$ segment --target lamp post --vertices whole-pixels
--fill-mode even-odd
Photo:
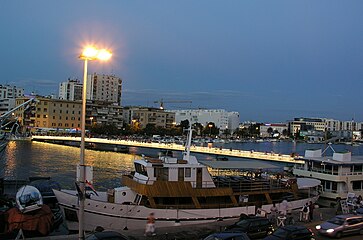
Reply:
[[[211,130],[213,126],[214,125],[210,124],[208,126],[210,130],[210,138],[211,136]]]
[[[80,59],[84,60],[84,67],[83,88],[82,101],[81,124],[81,134],[80,157],[80,188],[81,192],[79,195],[79,200],[80,204],[79,209],[79,239],[85,239],[84,230],[84,219],[85,197],[85,183],[86,181],[85,162],[84,158],[85,154],[85,133],[86,107],[87,85],[87,71],[88,61],[93,60],[108,60],[112,55],[112,53],[104,49],[98,49],[91,46],[87,46],[83,51],[79,57]]]

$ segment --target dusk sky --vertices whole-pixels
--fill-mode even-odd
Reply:
[[[0,48],[1,84],[9,84],[23,87],[26,93],[34,92],[44,95],[58,92],[59,83],[71,78],[83,79],[83,63],[78,57],[84,45],[91,43],[113,50],[113,58],[108,64],[94,61],[89,64],[89,73],[114,74],[123,79],[122,105],[159,106],[153,102],[159,100],[191,100],[192,103],[165,103],[166,108],[172,109],[195,108],[220,109],[239,112],[241,121],[282,122],[298,117],[322,117],[347,120],[363,121],[362,95],[363,83],[363,1],[290,1],[258,1],[173,0],[133,1],[110,0],[104,1],[64,0],[60,1],[38,0],[31,1],[1,0],[0,5]]]

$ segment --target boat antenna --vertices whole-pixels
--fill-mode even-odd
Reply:
[[[322,153],[322,155],[326,152],[329,147],[333,152],[334,154],[335,152],[335,151],[333,147],[331,146],[332,144],[330,141],[328,144],[328,148],[327,146]]]

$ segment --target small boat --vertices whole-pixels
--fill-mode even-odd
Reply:
[[[164,227],[208,223],[228,219],[238,219],[241,214],[254,215],[257,208],[262,208],[269,212],[272,204],[288,200],[292,209],[300,208],[308,201],[316,202],[318,195],[316,188],[321,182],[312,180],[313,184],[304,184],[303,188],[299,188],[299,179],[278,179],[274,176],[250,175],[231,176],[224,173],[229,173],[233,171],[216,171],[224,174],[218,176],[214,176],[207,165],[203,164],[194,156],[190,155],[191,137],[191,129],[190,127],[186,145],[186,150],[183,154],[183,158],[179,159],[169,156],[161,156],[155,159],[143,157],[134,161],[135,171],[122,176],[121,181],[123,185],[97,194],[86,194],[83,223],[85,231],[92,231],[98,227],[109,230],[139,230],[144,229],[147,218],[153,212],[156,220],[156,227]],[[63,212],[67,226],[70,231],[79,231],[79,199],[77,190],[63,190],[53,190]],[[208,161],[212,163],[224,165],[228,163],[232,164],[238,161],[221,162],[217,161]],[[242,172],[235,169],[237,174]],[[85,182],[92,182],[91,178]]]

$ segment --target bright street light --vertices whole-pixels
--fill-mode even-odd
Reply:
[[[79,175],[80,182],[80,186],[81,194],[80,192],[79,221],[79,239],[85,239],[84,230],[84,219],[85,197],[86,168],[84,159],[85,153],[85,133],[86,111],[86,107],[87,85],[87,68],[89,60],[100,60],[105,61],[111,58],[112,54],[111,52],[105,49],[98,49],[92,46],[87,46],[82,52],[79,58],[84,60],[84,69],[83,88],[82,103],[81,126],[81,134],[80,157],[80,177]]]

